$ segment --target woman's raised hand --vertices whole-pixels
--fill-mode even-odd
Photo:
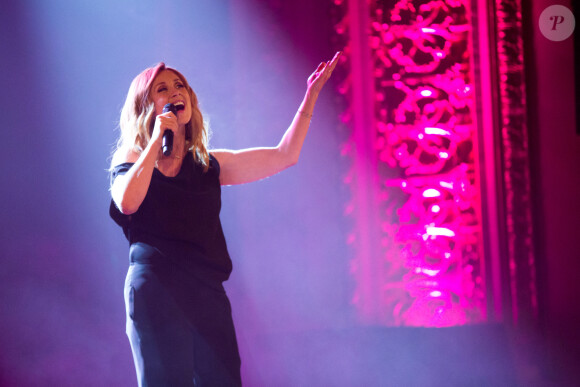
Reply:
[[[310,76],[307,81],[308,91],[317,95],[319,94],[327,80],[329,79],[334,69],[335,68],[342,53],[343,52],[339,51],[335,55],[330,61],[326,62],[322,62],[317,68]]]

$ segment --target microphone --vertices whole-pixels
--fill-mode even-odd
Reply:
[[[162,140],[162,151],[165,156],[169,156],[172,152],[173,146],[173,137],[174,135],[172,131],[167,128],[164,132]],[[179,105],[177,106],[171,103],[167,103],[163,109],[163,113],[171,112],[177,116],[177,112],[184,109],[184,105]]]

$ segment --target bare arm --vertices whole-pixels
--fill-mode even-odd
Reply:
[[[117,165],[126,162],[134,162],[134,165],[128,170],[126,174],[117,176],[111,188],[111,195],[116,205],[123,214],[129,215],[137,211],[147,193],[157,158],[159,149],[154,149],[152,141],[140,155],[132,151],[126,151],[120,150],[114,155],[112,165]]]
[[[262,179],[273,175],[297,163],[309,126],[316,101],[321,90],[333,71],[341,54],[339,51],[330,62],[321,63],[312,75],[308,78],[306,94],[291,124],[276,147],[250,148],[236,151],[226,150],[216,150],[211,152],[217,159],[221,166],[220,183],[224,185],[242,184]]]

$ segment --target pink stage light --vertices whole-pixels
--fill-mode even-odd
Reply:
[[[455,237],[456,235],[454,231],[448,228],[442,227],[427,227],[426,230],[426,234],[432,237],[439,236]]]
[[[427,127],[424,129],[425,133],[425,134],[436,135],[446,136],[450,136],[451,134],[448,130],[440,129],[442,128],[431,127]]]
[[[431,198],[440,197],[441,195],[440,191],[437,190],[432,188],[430,188],[423,191],[423,197],[427,198]]]

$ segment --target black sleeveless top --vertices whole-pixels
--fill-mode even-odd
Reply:
[[[203,172],[203,166],[195,162],[192,153],[188,152],[176,177],[166,177],[155,167],[147,194],[138,210],[130,215],[123,215],[111,200],[110,215],[115,222],[122,227],[125,235],[131,245],[139,243],[148,245],[158,250],[168,264],[174,264],[203,280],[223,282],[228,279],[232,269],[232,265],[219,217],[221,206],[221,187],[219,179],[220,167],[218,162],[211,154],[208,172]],[[134,163],[124,163],[114,167],[111,173],[112,182],[117,176],[127,172]]]

